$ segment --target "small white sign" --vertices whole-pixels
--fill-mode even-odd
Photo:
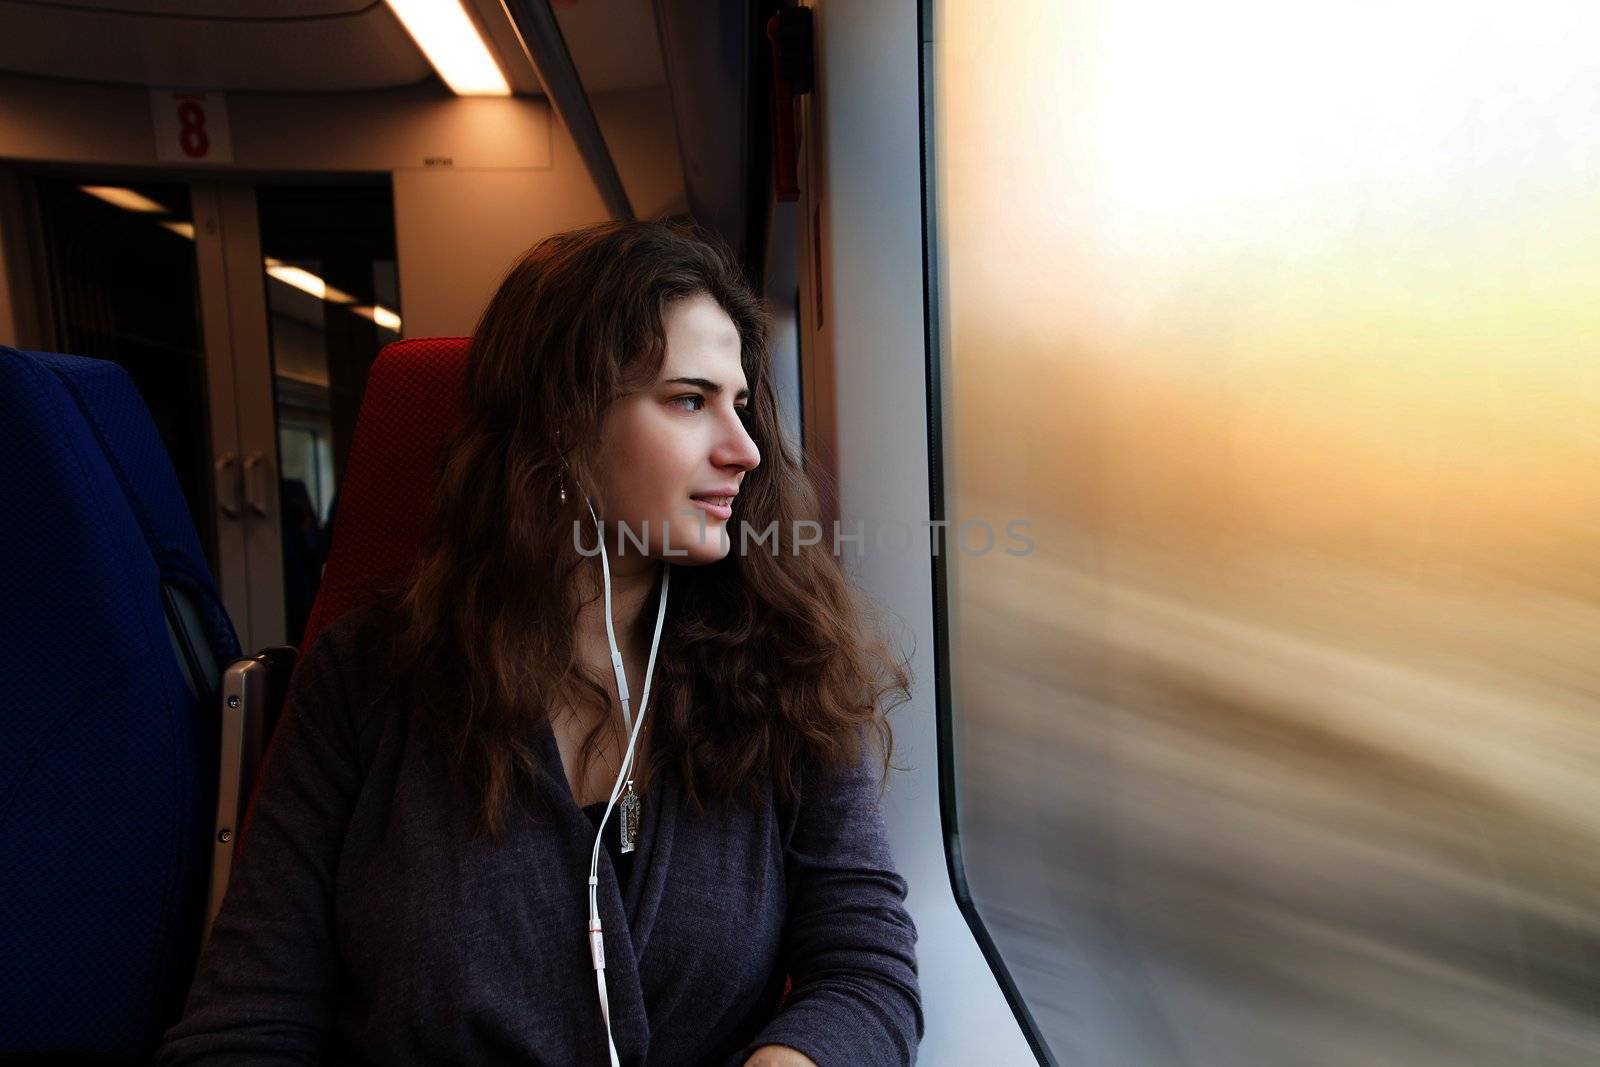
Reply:
[[[169,89],[152,89],[151,95],[158,160],[165,161],[204,163],[232,163],[233,157],[225,94],[218,92],[199,92]]]

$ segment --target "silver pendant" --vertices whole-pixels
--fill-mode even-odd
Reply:
[[[625,791],[620,803],[620,826],[621,852],[626,854],[634,851],[640,823],[641,802],[633,787],[633,782],[630,778],[626,784]]]

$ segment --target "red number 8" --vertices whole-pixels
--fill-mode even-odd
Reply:
[[[205,130],[206,115],[202,106],[192,101],[186,101],[179,105],[177,113],[180,123],[179,143],[182,150],[188,157],[197,158],[205,156],[209,149],[209,136]]]

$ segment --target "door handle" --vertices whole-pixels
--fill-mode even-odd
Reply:
[[[252,452],[245,456],[243,462],[243,478],[245,497],[245,505],[254,517],[265,518],[270,514],[267,504],[268,499],[265,490],[265,479],[270,472],[270,464],[261,452]]]
[[[214,463],[214,483],[218,509],[226,518],[238,520],[242,514],[240,505],[242,490],[237,453],[227,452],[218,457]]]

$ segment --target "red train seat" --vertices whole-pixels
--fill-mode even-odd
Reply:
[[[402,582],[414,566],[425,536],[443,443],[457,424],[469,338],[417,338],[391,343],[381,351],[369,374],[334,518],[334,535],[317,598],[298,646],[303,652],[312,646],[321,629],[363,602],[375,588]]]

